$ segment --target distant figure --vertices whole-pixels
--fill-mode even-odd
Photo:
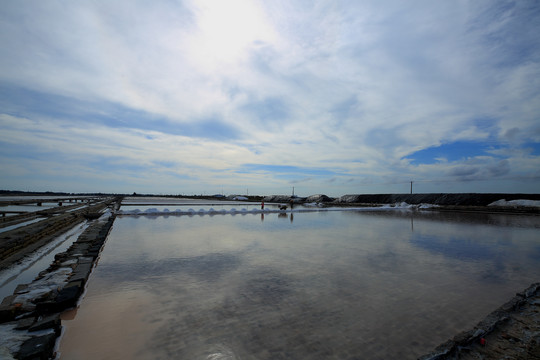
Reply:
[[[293,208],[294,200],[291,198],[290,201],[290,207],[292,211]]]
[[[261,210],[264,210],[264,201],[262,201],[261,206]]]

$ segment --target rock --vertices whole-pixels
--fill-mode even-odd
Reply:
[[[38,319],[33,325],[28,328],[28,331],[31,332],[48,329],[53,329],[57,332],[60,328],[61,322],[59,316],[59,314],[55,314],[47,316],[38,318]]]
[[[16,294],[12,294],[7,296],[2,300],[1,305],[6,306],[7,306],[11,305],[17,296]]]
[[[536,294],[537,291],[540,286],[540,283],[537,283],[533,284],[529,287],[516,295],[520,296],[524,298],[528,298],[531,297]]]
[[[57,254],[54,256],[55,261],[63,261],[69,256],[66,252],[62,252]]]
[[[482,329],[475,329],[477,330],[473,333],[472,338],[473,340],[477,338],[486,334],[486,331]]]
[[[34,324],[35,320],[35,318],[33,317],[29,317],[19,320],[17,323],[15,330],[25,330],[29,328]]]
[[[453,339],[454,343],[462,345],[467,344],[468,342],[472,340],[474,332],[471,330],[467,331],[464,331],[456,335]]]
[[[79,263],[75,269],[70,279],[71,282],[76,281],[81,281],[86,282],[91,271],[93,264],[91,263]]]
[[[57,311],[57,306],[58,308],[56,301],[50,300],[49,301],[45,301],[39,302],[36,304],[36,312],[39,314],[46,314]]]
[[[13,293],[16,294],[20,294],[28,292],[29,290],[28,291],[29,284],[18,284]]]
[[[2,346],[1,348],[0,346],[0,359],[7,360],[15,360],[15,359],[9,350],[6,346]]]
[[[91,245],[87,243],[82,243],[76,242],[70,247],[69,251],[72,253],[82,253],[86,252]]]
[[[14,320],[16,316],[17,316],[23,312],[21,305],[21,304],[4,304],[0,305],[0,323],[6,322]]]
[[[66,309],[75,306],[78,300],[83,288],[83,283],[80,279],[79,281],[72,281],[61,290],[58,295],[56,299],[57,304],[59,309]]]
[[[56,339],[56,333],[51,333],[46,335],[35,337],[30,338],[23,343],[16,357],[18,359],[22,360],[49,359],[52,355]]]
[[[524,301],[523,298],[519,296],[516,296],[506,303],[502,305],[500,309],[503,311],[509,312],[514,311],[519,308],[519,307],[523,302]]]

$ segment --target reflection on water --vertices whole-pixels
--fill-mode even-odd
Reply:
[[[61,359],[171,359],[354,359],[414,359],[462,330],[469,328],[520,290],[539,279],[540,263],[539,218],[518,216],[397,212],[317,212],[289,214],[232,215],[209,217],[121,217],[117,219],[89,285],[88,291],[74,320],[63,322],[67,329],[60,347]]]

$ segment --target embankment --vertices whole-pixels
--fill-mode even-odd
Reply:
[[[486,206],[496,201],[503,199],[507,201],[524,199],[531,200],[540,200],[540,194],[511,194],[489,193],[429,193],[425,194],[370,194],[344,195],[339,198],[338,202],[345,203],[383,204],[389,204],[405,202],[409,204],[431,204],[443,206]]]
[[[323,194],[312,195],[307,197],[302,197],[286,195],[272,195],[264,197],[264,201],[268,203],[300,204],[305,203],[317,203],[321,206],[379,206],[385,204],[397,204],[406,203],[410,205],[417,205],[424,204],[437,206],[437,210],[446,211],[500,212],[523,213],[536,213],[540,214],[540,206],[537,205],[540,200],[540,194],[498,193],[428,193],[426,194],[352,194],[344,195],[338,198],[329,197]],[[536,203],[533,205],[527,205],[527,203]],[[496,206],[489,206],[497,202]]]
[[[464,360],[475,359],[540,359],[540,283],[536,283],[519,293],[509,301],[491,313],[471,330],[460,333],[453,338],[440,345],[430,353],[419,358],[419,360],[435,360],[458,359]]]
[[[98,220],[93,220],[90,224],[65,253],[56,254],[54,262],[33,281],[29,284],[22,284],[17,287],[12,295],[5,297],[0,306],[0,332],[5,339],[0,339],[0,358],[12,359],[45,359],[54,358],[54,348],[56,340],[61,333],[61,327],[60,314],[65,310],[76,306],[79,299],[83,293],[87,281],[97,260],[116,216],[111,211],[105,211]]]
[[[1,233],[0,238],[0,270],[7,268],[12,264],[33,251],[49,242],[60,234],[80,223],[90,214],[98,213],[111,204],[112,200],[108,200],[91,206],[73,210],[62,208],[63,213],[54,212],[56,209],[43,212],[42,216],[49,217],[41,221],[19,228]]]

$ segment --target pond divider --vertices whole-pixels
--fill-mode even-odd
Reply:
[[[61,334],[61,323],[60,316],[63,311],[77,306],[78,301],[83,293],[90,274],[94,267],[116,216],[109,209],[98,219],[93,221],[70,247],[67,251],[55,255],[55,261],[30,284],[22,284],[17,287],[12,295],[5,297],[0,306],[0,330],[10,331],[11,343],[7,344],[0,342],[0,355],[4,355],[7,348],[14,359],[43,359],[54,358],[55,346],[57,339]],[[14,342],[19,344],[14,348]]]
[[[536,352],[540,351],[538,332],[540,317],[538,310],[540,303],[540,283],[534,283],[524,290],[518,293],[509,301],[489,314],[472,329],[458,334],[451,339],[440,345],[430,353],[419,358],[419,360],[437,360],[470,358],[498,358],[506,354],[505,358],[524,358],[529,358],[527,354],[530,350]],[[511,347],[516,354],[509,354]],[[537,358],[531,354],[531,358]]]
[[[82,208],[71,208],[61,212],[57,209],[50,209],[36,214],[47,217],[47,219],[14,229],[0,234],[0,270],[7,268],[13,263],[19,260],[31,252],[48,243],[77,224],[82,222],[91,214],[100,212],[112,203],[112,200],[107,200],[94,205]]]

